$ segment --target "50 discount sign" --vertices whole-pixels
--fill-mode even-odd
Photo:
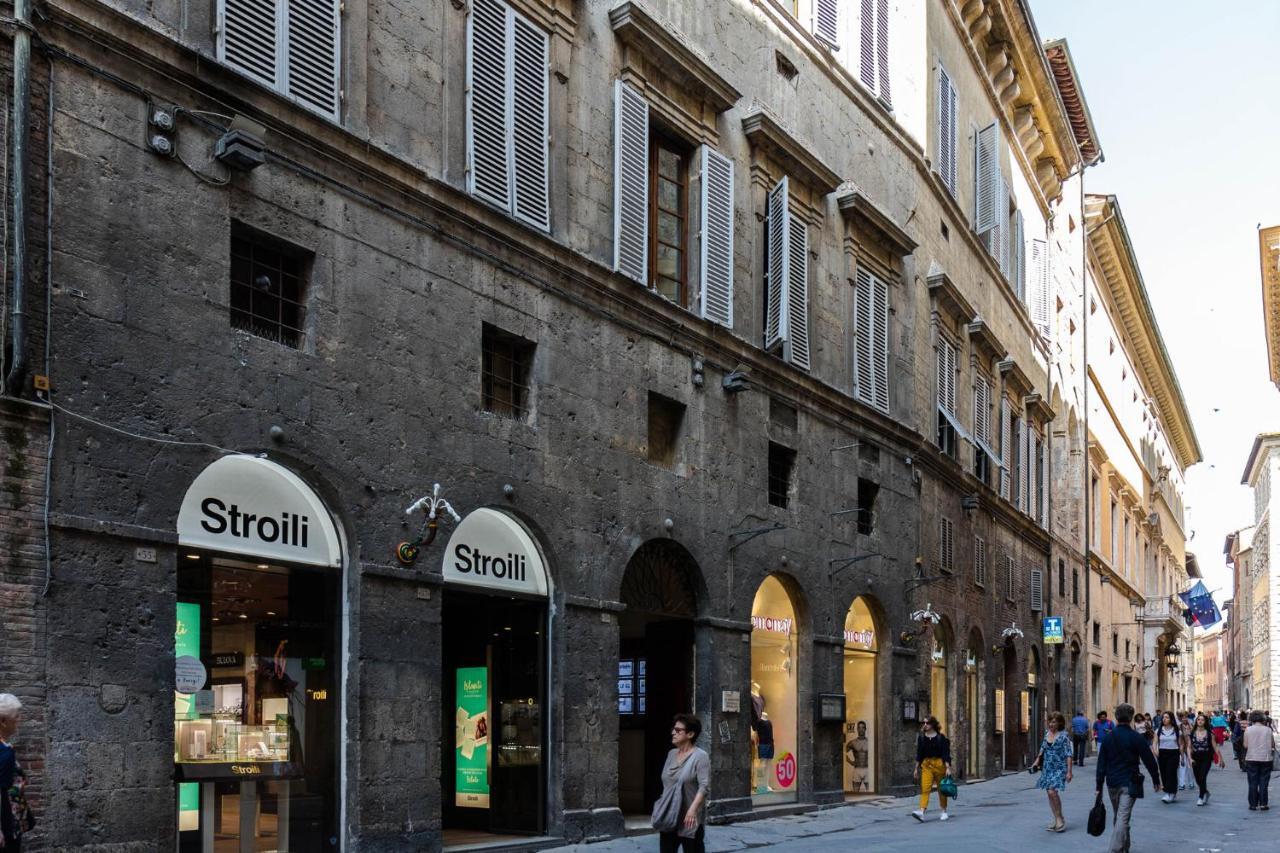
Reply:
[[[774,770],[776,780],[781,788],[788,789],[795,784],[797,773],[797,767],[795,755],[790,752],[785,752],[776,759]]]

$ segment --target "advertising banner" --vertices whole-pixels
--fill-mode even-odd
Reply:
[[[488,672],[486,667],[469,667],[456,669],[455,751],[456,755],[455,786],[455,803],[458,807],[489,808],[489,767]]]
[[[175,657],[193,659],[198,663],[201,650],[201,607],[198,603],[176,602],[175,642]],[[182,782],[178,787],[179,831],[187,831],[197,829],[199,825],[199,784],[192,782]],[[195,694],[184,694],[175,690],[175,719],[195,719],[199,717]]]
[[[1064,634],[1063,621],[1062,617],[1047,617],[1043,619],[1043,642],[1046,644],[1062,644],[1064,641]]]

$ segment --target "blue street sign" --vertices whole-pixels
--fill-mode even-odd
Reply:
[[[1043,619],[1043,642],[1046,644],[1062,644],[1064,641],[1064,636],[1063,621],[1062,617],[1047,617]]]

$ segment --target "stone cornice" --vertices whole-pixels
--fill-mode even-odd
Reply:
[[[1263,314],[1268,356],[1269,373],[1272,382],[1280,389],[1280,225],[1259,229],[1259,252],[1263,302],[1264,310]]]
[[[839,187],[841,179],[838,173],[815,155],[812,146],[797,137],[764,108],[757,104],[753,110],[742,119],[742,128],[751,145],[763,151],[782,166],[789,175],[807,184],[822,195],[829,194]]]
[[[610,10],[609,17],[615,34],[625,43],[639,52],[650,63],[660,67],[678,81],[693,89],[717,113],[726,111],[740,99],[741,93],[715,70],[673,25],[661,19],[639,3],[630,0]]]
[[[980,317],[975,317],[965,328],[970,340],[976,349],[986,356],[988,360],[1003,360],[1007,355],[1007,350],[1001,343],[986,321]]]
[[[886,213],[855,186],[846,183],[846,191],[839,195],[837,201],[841,213],[875,235],[901,257],[912,254],[918,243]]]
[[[1013,358],[1005,358],[998,363],[997,367],[1006,384],[1013,392],[1015,399],[1020,398],[1032,393],[1034,387],[1026,374]]]
[[[1086,238],[1100,268],[1100,283],[1108,292],[1119,316],[1115,318],[1125,331],[1135,350],[1130,355],[1143,372],[1146,386],[1151,388],[1161,414],[1160,425],[1166,432],[1182,470],[1203,460],[1203,456],[1178,379],[1155,318],[1116,196],[1088,195],[1085,200]]]
[[[974,308],[948,274],[935,262],[929,271],[926,280],[929,293],[936,305],[958,322],[964,322],[975,316]]]

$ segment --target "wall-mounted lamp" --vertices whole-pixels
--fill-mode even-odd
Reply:
[[[724,376],[722,383],[722,388],[726,394],[732,395],[744,392],[750,390],[751,386],[745,371],[739,370],[735,370]]]

